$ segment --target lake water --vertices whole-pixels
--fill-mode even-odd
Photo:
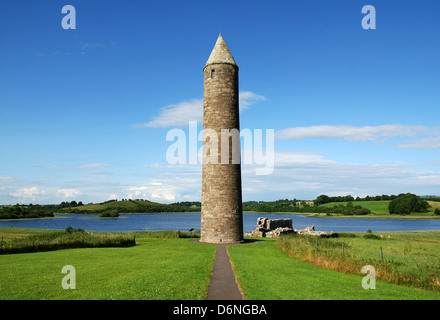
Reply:
[[[53,219],[44,219],[5,221],[0,221],[0,227],[34,228],[49,229],[59,229],[63,230],[70,226],[74,228],[80,228],[90,231],[148,231],[177,230],[186,231],[192,228],[196,230],[200,230],[200,213],[176,213],[172,214],[121,214],[119,218],[97,218],[99,215],[60,215]],[[297,229],[302,229],[314,225],[316,230],[322,231],[347,232],[364,232],[370,229],[374,231],[407,231],[430,230],[440,230],[440,219],[435,220],[389,219],[382,219],[318,218],[304,216],[300,215],[278,214],[250,213],[244,213],[243,221],[244,227],[244,232],[255,230],[258,217],[266,217],[270,219],[280,219],[291,218],[293,222],[293,227]]]

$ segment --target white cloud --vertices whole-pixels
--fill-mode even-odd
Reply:
[[[19,189],[14,192],[11,192],[8,194],[18,199],[19,201],[24,202],[34,201],[38,198],[37,197],[45,194],[45,191],[41,190],[40,190],[36,187],[31,187],[29,188],[23,188]]]
[[[101,48],[104,46],[100,43],[95,43],[85,42],[81,42],[79,45],[80,54],[83,55],[85,55],[89,50],[97,48]]]
[[[117,194],[110,194],[109,196],[109,200],[117,200],[118,198]]]
[[[64,168],[60,165],[44,165],[40,167],[43,167],[41,168],[54,169],[60,169]]]
[[[198,201],[201,197],[201,183],[202,169],[201,164],[196,171],[194,165],[184,165],[182,166],[168,166],[164,167],[158,172],[148,175],[149,179],[144,183],[126,186],[119,188],[121,197],[124,198],[126,197],[134,199],[139,198],[165,203],[181,201]]]
[[[78,168],[82,169],[95,168],[99,168],[111,166],[110,164],[102,163],[89,163],[91,164],[86,164],[78,166]]]
[[[398,194],[402,192],[412,192],[418,194],[435,194],[440,187],[440,171],[422,171],[409,164],[401,163],[381,163],[361,164],[343,163],[328,159],[318,153],[291,151],[275,151],[275,167],[272,175],[262,176],[255,176],[253,165],[243,166],[243,196],[250,200],[272,200],[284,198],[312,199],[320,194],[337,195],[348,195],[359,196],[385,194]]]
[[[167,202],[171,201],[175,201],[179,195],[175,187],[171,186],[167,186],[159,187],[156,184],[152,183],[144,186],[130,187],[128,189],[128,198],[131,199],[139,198],[144,199],[148,199],[154,201],[163,201]]]
[[[143,124],[138,124],[134,127],[150,127],[154,128],[165,127],[181,126],[188,125],[188,121],[201,121],[203,114],[203,99],[194,99],[189,102],[183,102],[175,105],[171,105],[163,108],[162,107],[161,114],[151,121]]]
[[[247,109],[249,106],[254,104],[260,101],[263,101],[268,100],[264,96],[256,94],[250,91],[241,91],[239,94],[239,105],[240,111]]]
[[[243,200],[274,200],[284,198],[313,199],[320,194],[361,196],[383,194],[396,194],[404,192],[410,192],[418,194],[436,194],[440,187],[440,172],[432,166],[417,168],[411,164],[395,162],[360,164],[335,161],[318,152],[296,151],[275,151],[275,167],[270,175],[256,175],[256,168],[263,165],[255,163],[242,165]],[[137,178],[137,182],[131,180],[121,183],[125,178],[132,179],[132,176],[119,176],[117,181],[83,183],[78,189],[70,187],[57,187],[49,185],[23,187],[18,185],[33,185],[24,181],[12,182],[6,177],[0,177],[0,185],[4,182],[6,189],[0,192],[0,199],[5,203],[43,203],[55,203],[68,200],[81,200],[85,202],[97,202],[113,199],[130,198],[135,199],[140,198],[165,203],[181,201],[201,201],[202,165],[154,165],[150,166],[156,170]],[[11,198],[6,198],[6,193]]]
[[[318,152],[300,151],[275,151],[275,166],[273,172],[268,175],[256,175],[256,168],[261,167],[261,164],[242,164],[242,184],[244,201],[251,200],[273,200],[285,198],[314,199],[320,194],[361,196],[387,194],[398,194],[404,192],[412,192],[418,194],[435,194],[440,187],[440,172],[432,170],[420,170],[413,165],[399,162],[358,164],[354,163],[344,163],[330,159]],[[137,187],[132,187],[129,192],[135,197],[135,195],[158,201],[173,201],[195,200],[200,201],[201,193],[201,164],[196,172],[194,165],[184,165],[174,166],[170,165],[158,166],[161,170],[148,184]]]
[[[182,102],[178,104],[168,106],[161,109],[161,114],[152,120],[146,123],[136,124],[133,126],[139,128],[146,127],[157,128],[187,126],[189,121],[196,121],[201,123],[203,119],[203,99],[193,99],[188,102]],[[264,96],[248,91],[239,92],[239,105],[241,111],[247,109],[252,105],[260,101],[267,100]]]
[[[429,137],[414,139],[410,142],[397,145],[398,148],[413,149],[429,149],[440,148],[440,136],[435,136],[437,137]]]
[[[358,127],[346,125],[324,125],[305,127],[297,127],[278,130],[275,134],[275,138],[282,140],[312,138],[343,138],[350,142],[359,141],[363,141],[393,138],[394,137],[413,137],[418,135],[435,134],[439,132],[437,127],[434,129],[422,126],[395,124],[388,124],[390,125],[370,126]]]
[[[65,198],[73,199],[74,198],[81,194],[82,193],[78,190],[73,188],[63,188],[58,190],[57,193],[61,195]]]
[[[7,185],[8,185],[13,182],[13,179],[9,177],[4,177],[0,176],[0,190],[5,190]]]

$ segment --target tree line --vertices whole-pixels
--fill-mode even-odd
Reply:
[[[395,195],[384,195],[370,196],[368,195],[363,198],[359,197],[359,196],[355,198],[354,197],[350,195],[344,196],[328,196],[324,194],[319,196],[314,200],[314,205],[319,205],[332,202],[344,202],[365,201],[376,201],[389,200],[393,200],[398,197]]]
[[[129,206],[116,200],[111,200],[103,202],[105,208],[99,209],[89,209],[80,201],[61,202],[60,204],[47,205],[19,204],[8,206],[0,206],[0,219],[20,219],[33,218],[54,217],[54,213],[87,214],[98,214],[102,217],[117,217],[121,213],[152,213],[185,212],[200,212],[200,202],[186,202],[171,204],[163,204],[147,201],[149,200],[127,200],[130,204]]]
[[[346,215],[365,215],[371,213],[371,210],[362,206],[362,202],[369,201],[390,201],[388,208],[390,214],[398,214],[402,215],[409,214],[413,212],[420,213],[426,212],[430,206],[428,202],[415,194],[408,193],[402,194],[396,195],[389,195],[367,196],[363,198],[357,197],[355,198],[350,195],[344,196],[333,196],[321,195],[316,198],[312,203],[304,201],[299,201],[295,199],[291,200],[286,199],[282,200],[263,202],[251,201],[243,202],[243,211],[248,211],[265,212],[269,213],[274,212],[320,213],[325,213],[329,214],[336,213]],[[440,214],[440,209],[436,209],[433,213],[437,215]],[[332,206],[321,206],[327,203],[336,203]],[[346,205],[340,204],[336,204],[339,202],[346,202]]]
[[[354,206],[352,202],[348,202],[345,206],[341,204],[332,206],[321,206],[314,204],[309,204],[305,201],[299,201],[295,199],[291,200],[286,199],[282,200],[273,201],[265,202],[249,201],[243,203],[243,211],[251,211],[271,213],[272,212],[285,212],[308,213],[326,213],[328,214],[337,213],[345,215],[364,215],[372,212],[368,209],[358,205]]]
[[[116,217],[123,213],[165,213],[188,212],[200,212],[200,207],[196,207],[178,204],[164,204],[153,202],[146,200],[134,200],[128,199],[122,201],[112,200],[104,202],[105,206],[106,207],[98,209],[88,209],[85,207],[80,210],[77,208],[67,208],[63,210],[63,213],[83,214],[99,214],[103,217]]]
[[[54,216],[54,212],[56,212],[58,207],[57,205],[35,205],[31,204],[27,205],[21,205],[17,204],[12,206],[2,206],[0,209],[0,219],[20,219],[33,218],[52,217]]]

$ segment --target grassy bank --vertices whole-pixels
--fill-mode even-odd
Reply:
[[[110,299],[153,300],[172,300],[205,299],[207,293],[215,255],[215,247],[194,243],[188,238],[176,238],[174,232],[150,233],[136,232],[136,246],[123,248],[94,248],[70,249],[45,252],[4,255],[0,256],[0,299],[31,299],[57,299],[77,300],[93,299],[106,300]],[[64,290],[60,284],[65,275],[60,272],[65,265],[72,265],[76,271],[76,290]],[[16,230],[18,235],[26,234],[26,230]],[[43,233],[52,231],[37,231]]]
[[[440,300],[440,292],[411,288],[382,281],[377,281],[375,290],[366,290],[362,288],[361,282],[364,275],[359,268],[357,274],[348,274],[324,268],[290,257],[288,253],[276,247],[274,239],[264,239],[250,245],[227,247],[240,286],[246,298],[252,300],[270,299],[279,300],[293,300],[297,299],[304,300],[312,299],[325,300],[348,300],[352,299],[367,300],[394,300],[403,299],[407,300],[426,299]]]
[[[339,238],[322,238],[310,236],[301,236],[295,235],[277,238],[276,246],[293,257],[312,264],[346,273],[358,274],[364,265],[373,265],[376,270],[376,278],[387,282],[436,291],[440,291],[440,231],[429,231],[425,232],[393,232],[340,234]]]
[[[94,234],[80,229],[76,230],[70,228],[65,231],[51,232],[34,234],[25,236],[13,237],[8,236],[6,237],[0,236],[0,254],[4,254],[25,253],[32,252],[51,251],[63,249],[82,248],[113,247],[126,247],[135,245],[135,237],[128,234],[112,234],[108,235],[104,234]]]

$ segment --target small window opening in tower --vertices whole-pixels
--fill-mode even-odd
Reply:
[[[211,79],[215,79],[216,76],[214,68],[212,71],[211,69]]]

